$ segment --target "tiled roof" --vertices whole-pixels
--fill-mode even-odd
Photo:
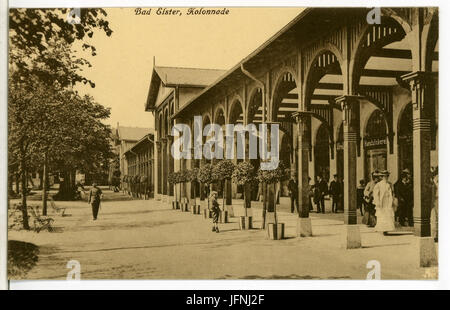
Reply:
[[[130,127],[119,126],[117,129],[117,133],[120,140],[135,141],[139,141],[141,138],[150,133],[154,133],[154,131],[152,128],[148,128]]]
[[[148,110],[152,110],[155,106],[156,98],[158,94],[159,88],[162,82],[164,86],[169,87],[181,86],[182,87],[199,87],[203,88],[211,84],[222,76],[226,72],[225,70],[211,69],[189,68],[171,67],[155,66],[153,69],[145,109]]]
[[[154,69],[159,76],[165,86],[174,85],[201,86],[208,86],[226,72],[225,70],[210,69],[190,68],[166,67],[156,66]]]

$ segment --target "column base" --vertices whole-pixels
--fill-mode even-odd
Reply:
[[[233,206],[231,205],[227,205],[226,204],[225,209],[228,213],[229,218],[230,217],[234,217],[234,215]]]
[[[416,237],[415,243],[415,247],[418,254],[418,262],[420,267],[428,267],[437,266],[438,264],[437,252],[436,249],[434,239],[433,237]]]
[[[161,194],[156,194],[155,196],[155,200],[160,201],[161,199]]]
[[[273,212],[266,212],[266,229],[269,223],[270,224],[274,224],[275,222],[275,213]]]
[[[307,217],[309,218],[298,218],[297,223],[297,236],[302,237],[311,237],[312,235],[312,229],[311,218]]]
[[[347,249],[351,249],[360,248],[362,247],[361,243],[361,239],[360,230],[358,225],[346,225],[345,239],[344,248]]]

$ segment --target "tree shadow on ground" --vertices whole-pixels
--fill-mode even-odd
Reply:
[[[39,251],[39,247],[31,243],[13,240],[8,240],[8,278],[20,279],[25,277],[25,276],[36,264],[38,260]]]

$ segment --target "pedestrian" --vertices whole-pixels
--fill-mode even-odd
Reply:
[[[289,194],[291,201],[291,213],[294,213],[294,201],[296,205],[297,214],[299,212],[298,193],[298,185],[296,175],[294,172],[291,176],[291,179],[289,180],[288,187]]]
[[[100,202],[103,196],[101,189],[99,188],[95,182],[93,182],[91,190],[90,188],[88,203],[92,205],[93,220],[97,220],[97,217],[100,206]]]
[[[312,198],[313,200],[314,194],[313,184],[311,184],[311,179],[312,178],[308,177],[308,186],[307,190],[308,196],[309,207],[309,211],[312,211],[313,209]]]
[[[375,222],[375,207],[373,203],[373,190],[375,186],[379,180],[379,174],[378,170],[376,170],[372,172],[371,177],[371,181],[368,182],[364,190],[364,216],[363,221],[362,219],[363,224],[367,224],[370,227],[374,227],[376,223]]]
[[[376,231],[384,232],[382,233],[387,236],[389,232],[395,230],[395,211],[393,207],[393,188],[392,184],[388,181],[389,173],[386,169],[380,173],[381,179],[374,187],[373,192],[373,202],[375,206],[377,222],[375,227]]]
[[[434,238],[435,242],[438,242],[438,167],[434,168],[436,169],[433,169],[431,174],[432,180],[431,187],[432,185],[432,193],[431,202],[432,200],[431,209],[430,220],[431,232],[431,236]]]
[[[413,205],[413,189],[412,185],[410,181],[410,177],[409,170],[406,169],[401,172],[400,179],[394,184],[394,194],[398,201],[398,206],[396,212],[396,216],[400,225],[403,226],[407,226],[406,219],[407,217],[409,226],[413,227],[414,225],[412,213]]]
[[[360,209],[361,216],[365,215],[364,214],[363,211],[364,199],[364,195],[365,183],[364,179],[361,179],[357,188],[357,208]]]
[[[318,187],[319,197],[318,202],[320,206],[321,207],[317,209],[319,210],[320,209],[322,213],[325,213],[325,204],[324,199],[325,201],[325,195],[327,194],[328,190],[328,185],[326,181],[320,176],[318,176]]]
[[[219,204],[217,200],[218,195],[217,191],[211,191],[210,200],[210,210],[212,214],[212,218],[213,224],[212,231],[218,233],[219,233],[218,223],[221,210]]]
[[[332,211],[333,213],[337,213],[338,206],[340,198],[341,192],[341,185],[338,180],[338,175],[336,174],[334,174],[333,178],[334,178],[330,183],[329,192],[332,199]]]

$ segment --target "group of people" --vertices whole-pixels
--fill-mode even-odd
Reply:
[[[400,173],[400,177],[394,185],[388,181],[389,172],[386,170],[380,172],[376,170],[371,174],[372,180],[364,187],[363,194],[359,194],[364,183],[361,179],[358,189],[358,203],[361,210],[364,208],[363,219],[363,223],[371,227],[375,227],[376,231],[382,232],[386,235],[395,230],[395,223],[398,222],[400,226],[407,226],[414,227],[414,221],[413,211],[414,203],[414,190],[411,173],[409,169],[405,169]],[[430,181],[432,192],[430,204],[431,204],[430,220],[431,226],[431,235],[438,241],[438,230],[437,226],[438,220],[438,169],[434,168],[431,172],[431,179]]]
[[[336,173],[329,185],[326,180],[320,175],[316,177],[316,182],[311,185],[311,178],[308,178],[309,182],[307,191],[309,196],[309,208],[311,212],[314,208],[314,204],[317,210],[317,213],[325,213],[325,196],[328,194],[332,201],[332,212],[337,213],[339,209],[342,209],[343,201],[343,184]],[[289,195],[291,199],[291,213],[294,213],[296,207],[298,212],[299,205],[298,204],[298,186],[296,174],[293,174],[288,184]]]

